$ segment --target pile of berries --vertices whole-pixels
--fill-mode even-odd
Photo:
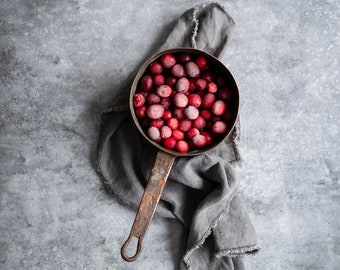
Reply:
[[[181,53],[164,54],[149,65],[138,84],[136,92],[133,97],[133,104],[136,116],[138,117],[141,125],[150,139],[162,145],[166,148],[183,153],[201,149],[206,146],[210,145],[224,137],[228,129],[228,125],[233,115],[233,93],[225,76],[224,76],[214,69],[213,64],[203,56],[192,53],[183,52]]]

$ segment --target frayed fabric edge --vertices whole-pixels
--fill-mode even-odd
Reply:
[[[218,252],[215,256],[218,258],[227,257],[232,257],[232,258],[245,255],[254,255],[258,253],[261,249],[260,247],[254,244],[254,245],[247,246],[234,248],[230,249],[223,250]]]

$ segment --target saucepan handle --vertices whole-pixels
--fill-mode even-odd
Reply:
[[[130,234],[128,238],[123,245],[121,251],[121,255],[123,259],[129,262],[135,261],[138,257],[140,253],[143,240],[154,214],[158,203],[163,191],[172,166],[175,160],[175,156],[162,151],[158,151],[155,162],[152,169],[150,177],[140,203]],[[138,239],[136,253],[131,257],[126,254],[126,250],[129,245],[131,241],[134,237]]]

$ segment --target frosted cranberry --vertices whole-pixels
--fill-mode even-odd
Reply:
[[[172,132],[171,128],[167,126],[163,126],[162,128],[161,126],[160,133],[161,138],[165,139],[171,137],[172,133]]]
[[[201,111],[200,114],[205,120],[206,120],[210,119],[212,114],[211,111],[205,109]]]
[[[185,70],[187,75],[192,78],[195,78],[199,76],[200,72],[199,67],[193,62],[188,62],[185,66]]]
[[[189,91],[193,91],[196,90],[195,82],[192,78],[189,82]]]
[[[209,82],[212,82],[214,79],[214,77],[213,73],[208,71],[209,72],[205,72],[204,75],[203,73],[201,77]]]
[[[164,113],[164,107],[162,105],[156,104],[154,104],[150,106],[147,110],[147,114],[150,119],[158,119],[162,117]]]
[[[195,61],[195,62],[200,69],[204,69],[207,65],[207,61],[205,57],[199,56]]]
[[[181,53],[179,56],[179,61],[182,63],[186,63],[190,61],[191,61],[191,54],[187,53]]]
[[[147,97],[148,104],[150,104],[150,105],[159,103],[161,99],[158,95],[154,93],[150,93]]]
[[[200,91],[206,89],[207,85],[207,81],[204,79],[198,78],[200,79],[197,79],[195,83],[196,89]]]
[[[184,132],[186,132],[190,129],[192,124],[190,120],[188,119],[184,119],[180,121],[179,124],[179,129]]]
[[[171,54],[164,54],[161,58],[161,62],[162,66],[166,69],[168,69],[175,65],[176,64],[176,60],[174,56]]]
[[[195,94],[190,94],[188,97],[188,104],[197,108],[200,107],[201,103],[201,97],[199,95]]]
[[[151,126],[155,127],[159,129],[163,126],[164,126],[164,121],[161,119],[155,119],[150,122],[150,126]]]
[[[220,89],[218,93],[220,98],[223,100],[229,100],[231,99],[233,94],[230,88],[225,87],[225,88]]]
[[[172,112],[171,111],[167,109],[167,110],[164,111],[163,118],[165,121],[170,120],[168,119],[172,118]]]
[[[187,136],[190,141],[194,136],[195,136],[201,133],[199,131],[197,128],[190,128],[187,133]]]
[[[204,96],[202,100],[202,105],[204,108],[208,108],[212,106],[215,102],[216,98],[215,98],[214,94],[210,93],[208,93],[205,95]]]
[[[189,119],[192,120],[196,119],[199,115],[199,111],[196,107],[192,106],[188,106],[184,111],[185,116]]]
[[[173,112],[174,117],[178,119],[179,120],[183,119],[185,117],[184,112],[184,108],[175,108]]]
[[[174,104],[178,107],[183,108],[187,106],[188,102],[188,98],[185,94],[181,93],[178,93],[174,96],[173,100]]]
[[[174,149],[177,143],[177,140],[172,137],[168,138],[166,138],[163,143],[164,147],[167,147],[165,148],[172,150],[170,149]]]
[[[160,137],[160,132],[158,128],[154,127],[151,127],[147,130],[147,134],[150,139],[156,141],[154,140],[158,140]]]
[[[179,141],[178,143],[177,141],[176,147],[177,151],[183,153],[185,153],[189,151],[189,146],[187,142],[183,141]]]
[[[169,97],[171,94],[172,90],[170,86],[166,85],[162,85],[158,86],[156,90],[157,94],[161,97]]]
[[[202,135],[197,135],[193,137],[192,140],[193,144],[198,147],[200,147],[200,148],[205,146],[206,144],[206,137]]]
[[[157,75],[154,75],[153,79],[153,83],[157,86],[163,85],[165,81],[164,76],[160,74],[155,74]]]
[[[179,79],[178,80],[176,83],[176,88],[177,92],[182,93],[183,93],[189,90],[189,86],[190,86],[189,80],[185,77],[183,77]]]
[[[155,74],[159,74],[162,73],[163,69],[160,63],[156,62],[154,62],[150,64],[149,68],[151,72],[151,73]]]
[[[162,98],[161,98],[160,104],[165,108],[163,109],[169,109],[171,106],[171,102],[170,98],[166,97]]]
[[[212,126],[212,131],[216,134],[221,134],[226,132],[227,128],[227,124],[225,122],[221,121],[216,121]]]
[[[216,84],[213,82],[209,82],[211,83],[208,83],[207,87],[207,91],[211,93],[213,93],[217,92],[218,89]]]
[[[174,87],[176,83],[176,79],[177,80],[175,77],[171,76],[170,76],[166,78],[166,84],[170,86],[170,87]]]
[[[213,139],[212,135],[208,132],[204,131],[203,130],[200,134],[204,136],[206,139],[206,145],[208,145],[212,144],[213,140]]]
[[[145,102],[145,98],[144,95],[140,94],[141,93],[136,93],[135,95],[134,93],[133,100],[133,105],[134,107],[138,107],[142,106]]]
[[[176,77],[183,77],[185,74],[184,67],[180,64],[175,64],[172,68],[171,70],[172,74]]]
[[[212,109],[211,108],[213,114],[218,115],[218,116],[223,115],[226,110],[226,106],[225,102],[221,101],[223,100],[219,100],[217,101],[213,104]]]
[[[141,106],[136,108],[135,111],[138,118],[144,118],[146,116],[147,112],[147,107],[144,105]]]
[[[229,111],[225,112],[225,114],[223,116],[224,119],[226,120],[230,120],[232,117],[232,112],[230,111]]]
[[[172,130],[172,137],[176,139],[177,141],[184,140],[185,135],[184,132],[180,131],[182,130],[174,129],[176,130]]]
[[[178,128],[179,123],[177,119],[176,118],[172,118],[168,120],[167,124],[172,130],[173,128],[173,130]]]
[[[143,91],[150,91],[152,89],[153,83],[152,77],[149,75],[147,75],[143,77],[141,81],[141,87]]]
[[[192,126],[192,127],[196,128],[200,130],[204,128],[206,126],[206,122],[204,118],[202,116],[198,116],[194,121],[193,119]]]

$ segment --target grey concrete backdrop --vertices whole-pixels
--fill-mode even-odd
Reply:
[[[135,214],[120,204],[106,192],[94,168],[94,161],[98,131],[99,112],[113,99],[115,90],[123,84],[180,14],[200,2],[196,1],[68,0],[26,0],[1,0],[0,5],[0,75],[1,103],[0,167],[1,171],[0,196],[0,269],[176,269],[184,239],[184,230],[177,221],[155,218],[144,243],[144,252],[136,263],[127,264],[120,257],[120,248],[129,231]],[[236,76],[241,93],[242,148],[245,162],[238,172],[241,178],[242,191],[263,249],[260,254],[246,258],[247,269],[280,270],[286,269],[335,270],[340,266],[339,198],[340,152],[339,125],[340,103],[339,75],[340,13],[338,0],[286,1],[242,0],[221,2],[235,19],[236,27],[227,56],[223,60]]]

